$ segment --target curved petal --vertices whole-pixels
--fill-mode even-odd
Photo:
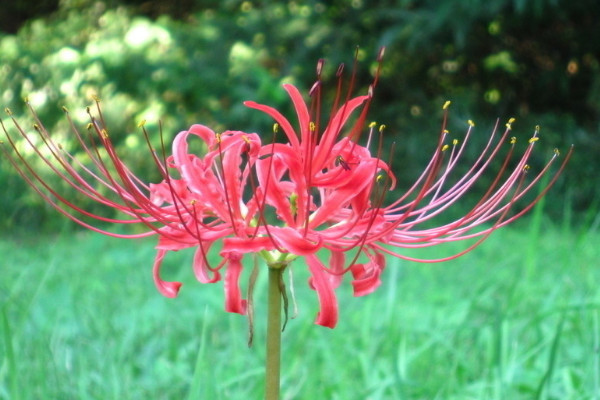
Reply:
[[[231,225],[235,225],[242,220],[240,209],[242,198],[241,198],[243,189],[241,180],[242,172],[240,168],[244,151],[243,149],[246,144],[241,135],[236,135],[228,138],[229,143],[226,147],[224,143],[220,151],[222,152],[220,156],[220,161],[222,169],[222,176],[224,188],[223,193],[226,197],[225,200],[227,208],[230,214]],[[219,203],[223,199],[214,199]]]
[[[354,110],[365,102],[370,97],[365,95],[366,96],[359,96],[350,100],[346,103],[342,105],[335,115],[330,121],[322,136],[314,157],[312,166],[313,174],[322,169],[327,158],[330,154],[332,148],[343,127]]]
[[[182,178],[191,189],[195,189],[200,193],[202,193],[202,188],[197,185],[203,180],[199,174],[198,165],[194,165],[194,161],[199,161],[196,157],[190,157],[187,140],[189,134],[196,134],[202,138],[207,137],[211,132],[214,137],[214,132],[206,127],[201,127],[204,129],[197,129],[193,131],[182,131],[174,138],[172,146],[172,153],[173,161]]]
[[[317,227],[326,221],[340,209],[345,207],[362,193],[368,190],[373,183],[373,168],[365,163],[357,166],[353,171],[353,177],[343,187],[339,187],[332,191],[322,198],[323,203],[311,217],[310,224],[311,227]],[[355,204],[365,206],[364,201]]]
[[[267,236],[258,236],[249,238],[235,237],[231,237],[223,239],[223,246],[222,253],[228,252],[232,252],[244,254],[249,253],[256,253],[263,250],[271,250],[275,249],[271,238]]]
[[[160,269],[162,261],[166,253],[166,250],[158,250],[155,259],[153,267],[153,277],[155,285],[158,290],[162,295],[166,297],[173,298],[177,297],[179,290],[182,285],[182,282],[175,282],[165,281],[160,278]]]
[[[322,240],[320,236],[313,239],[305,237],[299,232],[297,230],[287,227],[283,227],[271,226],[269,229],[275,242],[277,242],[278,246],[286,250],[290,253],[301,256],[314,254],[317,251],[322,247]]]
[[[228,263],[226,267],[226,274],[224,282],[225,300],[225,311],[234,313],[245,314],[247,307],[247,301],[243,299],[241,293],[239,285],[239,278],[242,272],[241,255],[233,253],[228,253],[227,257],[228,259]]]
[[[296,133],[288,120],[277,110],[272,107],[260,104],[253,101],[245,101],[244,103],[247,107],[256,109],[265,113],[271,116],[281,127],[288,138],[291,145],[295,148],[299,148],[299,141]]]
[[[196,250],[193,261],[193,270],[196,277],[199,282],[204,283],[213,283],[217,282],[222,278],[218,269],[213,269],[207,264],[206,255],[212,243],[203,243],[203,250],[199,245]]]
[[[380,276],[385,266],[385,256],[376,250],[375,255],[368,254],[370,261],[364,264],[355,264],[350,269],[354,279],[352,283],[354,291],[354,296],[358,297],[369,294],[376,290],[381,284]]]
[[[320,305],[320,310],[316,317],[315,324],[321,325],[332,329],[336,326],[338,318],[338,308],[337,299],[334,290],[325,270],[323,265],[315,255],[305,257],[311,273],[311,277],[309,280],[309,284],[317,293]]]
[[[188,131],[193,134],[198,136],[207,143],[208,148],[212,148],[216,140],[216,136],[213,130],[203,125],[199,124],[195,124],[190,127]]]
[[[287,145],[276,144],[263,146],[264,154],[270,156],[256,162],[256,171],[260,185],[265,188],[266,194],[266,203],[274,207],[278,216],[289,226],[295,226],[296,212],[302,212],[306,202],[305,200],[306,184],[302,170],[300,155],[298,151]],[[290,198],[293,192],[297,197],[293,207]],[[286,176],[289,180],[282,181]]]
[[[331,271],[329,274],[329,279],[332,284],[334,289],[338,287],[342,281],[343,277],[345,260],[345,256],[344,252],[340,251],[331,251],[331,255],[329,261],[330,266],[329,271]]]
[[[294,105],[297,114],[301,135],[301,143],[305,143],[308,139],[309,131],[310,118],[308,109],[304,100],[298,89],[294,85],[288,84],[284,84],[283,87],[288,93]]]

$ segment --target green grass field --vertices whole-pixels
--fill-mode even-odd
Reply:
[[[333,331],[313,324],[317,303],[316,294],[308,288],[301,260],[293,264],[299,315],[283,332],[282,399],[600,399],[600,256],[600,233],[569,230],[547,224],[538,236],[526,221],[498,232],[474,252],[450,263],[427,265],[390,259],[380,290],[364,298],[353,298],[346,283],[338,290],[341,312],[339,325]],[[151,280],[154,240],[124,241],[85,232],[52,238],[0,239],[0,399],[260,399],[263,395],[264,325],[266,273],[261,274],[255,294],[257,316],[254,348],[247,348],[247,319],[223,311],[223,284],[201,285],[193,279],[190,252],[173,253],[166,259],[165,276],[185,283],[177,300],[160,297]]]

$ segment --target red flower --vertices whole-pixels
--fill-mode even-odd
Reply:
[[[367,144],[360,144],[376,78],[368,94],[340,101],[339,89],[329,121],[323,122],[320,113],[321,79],[312,87],[309,106],[295,85],[283,85],[296,109],[297,128],[275,108],[249,101],[245,105],[270,115],[276,122],[273,135],[264,143],[256,133],[229,131],[217,134],[203,125],[195,125],[177,135],[173,142],[172,156],[161,158],[151,153],[163,178],[162,182],[148,185],[134,175],[117,154],[103,121],[92,117],[89,127],[96,133],[98,143],[89,147],[72,123],[72,128],[92,164],[86,167],[55,143],[38,119],[36,128],[49,152],[42,152],[13,118],[19,132],[48,167],[80,193],[125,215],[126,219],[112,219],[93,214],[73,204],[44,181],[28,163],[2,124],[16,157],[2,145],[8,159],[33,188],[60,212],[86,228],[117,237],[137,237],[158,234],[158,250],[153,269],[156,286],[164,296],[176,297],[181,283],[161,280],[159,271],[166,252],[191,247],[197,248],[192,265],[199,282],[212,283],[224,279],[227,311],[245,314],[248,307],[239,287],[243,256],[249,253],[261,256],[270,268],[286,268],[295,259],[303,257],[311,274],[310,285],[317,292],[321,308],[315,323],[333,328],[337,324],[338,312],[335,290],[345,273],[350,272],[355,296],[369,294],[379,286],[386,254],[417,261],[436,262],[458,257],[480,244],[492,231],[513,221],[532,207],[554,182],[570,156],[570,152],[545,188],[515,213],[510,209],[532,189],[555,161],[558,151],[537,175],[527,181],[527,162],[538,139],[537,130],[519,160],[512,162],[516,139],[509,138],[512,120],[500,134],[497,125],[478,159],[459,177],[453,176],[474,126],[471,122],[461,144],[456,141],[446,144],[449,135],[444,124],[430,162],[413,186],[391,203],[384,206],[386,192],[395,190],[396,181],[389,164],[382,160],[382,128],[369,124]],[[497,173],[482,196],[470,210],[460,217],[435,227],[431,227],[433,219],[464,197],[488,170],[504,149],[506,154]],[[456,254],[435,260],[422,260],[404,255],[401,249],[424,247],[472,238],[477,240]],[[146,233],[126,235],[111,233],[84,221],[83,217],[91,217],[103,222],[146,225]],[[203,155],[189,153],[188,140],[193,137],[203,141],[207,150]],[[223,260],[217,266],[209,263],[207,253],[216,242]],[[97,190],[97,184],[117,195],[119,202]],[[285,143],[278,143],[275,136],[280,129],[286,137]],[[379,148],[374,152],[369,148],[379,135]],[[322,250],[327,250],[330,258],[324,263]],[[66,212],[61,203],[71,208],[74,213]],[[338,77],[341,86],[341,68]],[[319,78],[322,65],[318,65]]]

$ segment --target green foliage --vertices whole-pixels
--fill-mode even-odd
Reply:
[[[478,122],[513,116],[518,119],[515,128],[528,134],[535,125],[541,125],[544,144],[565,148],[570,142],[576,145],[576,154],[565,175],[568,183],[561,183],[563,190],[569,184],[573,203],[578,210],[585,210],[600,196],[592,170],[598,170],[596,155],[600,149],[598,134],[600,115],[597,89],[600,84],[600,43],[589,38],[600,36],[600,26],[596,22],[600,14],[600,3],[590,0],[574,2],[554,0],[524,1],[501,0],[489,1],[425,1],[387,14],[384,25],[388,26],[384,34],[390,45],[392,76],[400,82],[402,97],[408,93],[410,108],[395,107],[405,111],[403,120],[396,119],[396,126],[409,125],[431,117],[432,112],[426,107],[434,97],[439,105],[448,97],[461,114]],[[550,205],[549,211],[556,215],[561,212],[558,201]],[[410,118],[409,109],[416,118]]]
[[[17,34],[0,36],[0,95],[3,103],[25,122],[22,98],[27,96],[50,131],[60,136],[67,147],[72,140],[59,106],[67,105],[79,126],[86,126],[85,106],[92,104],[92,95],[99,95],[113,140],[136,171],[149,180],[157,178],[137,124],[143,118],[152,134],[153,145],[158,146],[158,119],[162,124],[166,140],[193,123],[202,123],[216,130],[233,129],[264,132],[272,122],[241,104],[250,98],[289,111],[291,107],[279,85],[288,80],[306,88],[313,82],[315,61],[326,58],[325,75],[332,79],[339,62],[350,63],[355,46],[360,46],[356,85],[362,91],[371,82],[373,62],[379,46],[388,46],[384,68],[370,117],[387,125],[387,140],[399,142],[396,167],[402,184],[412,181],[427,160],[439,129],[440,106],[447,98],[453,101],[452,131],[463,132],[467,118],[477,121],[479,136],[486,136],[497,118],[517,117],[516,133],[525,138],[540,124],[547,151],[537,152],[535,164],[540,166],[552,147],[565,148],[575,142],[576,155],[554,195],[559,199],[548,204],[548,212],[559,216],[566,200],[579,211],[587,210],[600,199],[596,181],[600,100],[600,42],[588,39],[600,36],[600,5],[594,0],[570,1],[556,0],[383,1],[283,2],[261,1],[124,1],[62,0],[57,13],[27,21]],[[24,224],[34,220],[53,225],[41,202],[22,190],[5,160],[0,160],[0,182],[7,190],[0,192],[0,202],[11,205],[0,214],[0,228]],[[40,215],[25,216],[26,209]]]
[[[152,161],[147,155],[143,138],[136,124],[145,118],[149,130],[154,133],[153,146],[158,147],[158,121],[162,121],[166,143],[177,131],[187,128],[192,122],[201,122],[217,130],[224,130],[227,122],[234,126],[252,125],[252,113],[242,113],[242,100],[259,97],[262,101],[284,99],[272,75],[260,67],[260,55],[250,46],[231,37],[228,41],[221,40],[228,27],[221,19],[209,14],[199,16],[195,24],[183,24],[165,17],[153,22],[147,18],[132,16],[125,8],[105,9],[97,3],[83,10],[66,9],[54,19],[33,21],[21,30],[18,36],[5,36],[0,43],[2,96],[17,116],[25,113],[24,105],[18,100],[27,97],[50,132],[59,133],[66,148],[74,139],[59,106],[65,104],[71,111],[78,126],[84,127],[88,121],[84,106],[91,104],[93,95],[101,97],[103,112],[111,137],[130,164],[150,180],[157,177]],[[9,190],[2,192],[2,203],[28,204],[29,192],[19,190],[19,186],[8,186]],[[15,181],[11,167],[3,160],[0,176],[7,185]],[[14,210],[5,209],[11,218],[1,218],[4,224],[28,224],[28,219],[18,219]],[[37,204],[40,219],[46,217],[40,199]],[[30,129],[32,118],[22,117],[23,126]],[[30,162],[37,164],[33,154]]]
[[[288,324],[282,336],[282,397],[304,399],[529,399],[536,398],[559,399],[593,399],[600,389],[600,355],[595,350],[600,344],[600,300],[597,288],[600,271],[597,267],[599,231],[565,231],[543,221],[540,235],[526,226],[498,231],[484,246],[458,260],[442,264],[426,265],[390,259],[378,291],[363,298],[353,298],[347,281],[339,288],[340,322],[333,331],[312,324],[317,308],[316,294],[308,288],[306,265],[292,262],[299,316]],[[0,303],[0,399],[212,399],[262,398],[266,301],[266,270],[261,269],[254,293],[256,310],[254,348],[247,349],[247,321],[242,315],[224,313],[222,283],[204,286],[195,281],[191,269],[192,252],[171,253],[165,260],[166,278],[185,282],[178,299],[160,297],[151,280],[154,239],[129,242],[91,234],[0,240],[3,257]],[[527,242],[535,242],[537,251],[529,257]],[[441,256],[438,247],[427,255]],[[523,257],[527,257],[528,269],[523,268]]]

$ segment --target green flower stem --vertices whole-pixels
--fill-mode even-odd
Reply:
[[[280,281],[283,268],[277,268],[269,267],[268,300],[267,342],[266,345],[266,371],[265,400],[278,400],[280,388],[280,364],[281,342],[281,296]]]

